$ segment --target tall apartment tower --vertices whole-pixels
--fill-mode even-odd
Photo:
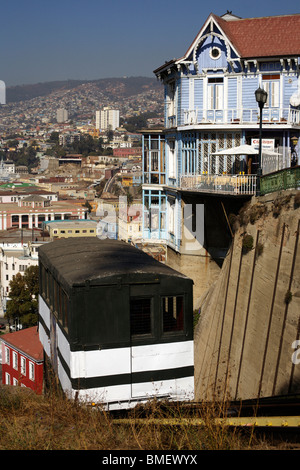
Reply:
[[[107,130],[109,129],[114,130],[119,127],[119,110],[114,110],[106,107],[100,111],[96,111],[96,129]]]
[[[68,114],[67,110],[63,108],[59,108],[57,111],[56,116],[57,122],[60,123],[66,122],[68,119]]]

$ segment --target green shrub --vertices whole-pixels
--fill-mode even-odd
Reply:
[[[264,215],[267,209],[265,205],[260,204],[256,204],[251,207],[251,208],[249,216],[250,223],[253,224],[261,217]]]
[[[200,308],[195,310],[194,309],[193,316],[193,327],[195,328],[198,322],[200,317],[201,310]]]
[[[245,254],[247,253],[253,249],[253,237],[250,235],[248,234],[244,236],[242,246],[243,253]]]
[[[289,304],[290,303],[292,299],[292,295],[291,291],[287,291],[285,295],[285,299],[284,300],[286,304]]]
[[[300,191],[298,192],[297,193],[294,198],[294,207],[295,209],[299,207],[300,207]]]

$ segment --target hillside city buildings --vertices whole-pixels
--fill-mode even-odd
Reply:
[[[136,220],[127,220],[128,225],[119,235],[119,193],[126,195],[124,188],[140,200],[137,190],[141,183],[141,135],[127,132],[125,127],[119,127],[119,110],[104,107],[105,113],[101,122],[103,130],[96,127],[96,112],[93,119],[71,121],[66,108],[60,107],[50,122],[39,122],[38,126],[25,129],[17,122],[9,127],[8,132],[1,132],[0,147],[3,155],[0,168],[0,233],[2,252],[0,260],[1,286],[0,318],[5,315],[10,289],[10,284],[17,272],[23,274],[27,267],[38,264],[38,258],[34,251],[42,244],[60,238],[90,237],[122,239],[130,242],[141,237],[141,221],[136,230]],[[102,149],[107,152],[87,155],[70,153],[69,147],[88,138],[96,139],[102,138]],[[38,165],[29,171],[27,167],[17,165],[10,158],[14,158],[24,150],[30,148],[35,149]],[[56,144],[65,150],[60,156],[55,153]],[[11,121],[6,119],[0,120],[0,125]],[[113,131],[108,141],[107,136],[108,129]],[[99,184],[101,189],[99,198],[96,189]],[[38,113],[32,102],[32,113]],[[51,141],[52,135],[56,135],[56,139]],[[23,107],[26,103],[22,103],[17,107]]]
[[[1,149],[4,154],[0,170],[0,245],[1,301],[0,316],[4,314],[9,295],[9,284],[16,271],[23,273],[26,267],[37,262],[35,250],[43,244],[58,238],[74,238],[79,236],[118,239],[135,246],[193,279],[196,303],[216,277],[226,255],[231,237],[228,215],[235,212],[258,191],[260,176],[298,165],[300,157],[300,46],[299,35],[289,36],[300,29],[300,15],[244,19],[227,12],[224,16],[210,15],[181,58],[167,61],[153,72],[161,84],[161,91],[147,89],[146,93],[109,102],[92,82],[67,91],[54,91],[49,95],[0,108]],[[36,149],[39,164],[30,170],[11,162],[10,156],[29,147]],[[127,132],[126,121],[147,111],[157,111],[157,117],[150,118],[142,132]],[[101,150],[84,154],[70,151],[71,145],[80,143],[86,137],[102,140]],[[255,93],[258,89],[267,91],[267,99],[261,114]],[[119,83],[110,89],[111,95],[119,96],[122,87]],[[258,158],[262,142],[262,160]]]

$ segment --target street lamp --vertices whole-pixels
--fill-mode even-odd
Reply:
[[[262,159],[262,114],[263,108],[267,100],[268,95],[266,91],[262,88],[258,88],[255,92],[255,97],[260,109],[260,122],[259,143],[259,158],[258,162],[257,179],[257,195],[261,194],[260,193],[260,181],[262,173],[262,165],[261,167]]]

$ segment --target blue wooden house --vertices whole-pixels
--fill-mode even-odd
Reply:
[[[257,181],[260,111],[254,93],[260,87],[268,93],[262,116],[262,170],[264,174],[299,164],[300,154],[299,138],[300,128],[300,15],[291,15],[243,19],[228,12],[221,17],[211,14],[204,23],[198,34],[182,57],[166,62],[154,71],[165,89],[165,128],[160,130],[150,130],[143,135],[143,168],[144,240],[162,241],[180,253],[183,249],[183,207],[185,197],[197,207],[201,214],[202,194],[223,194],[233,198],[241,195],[250,197],[255,194]]]

